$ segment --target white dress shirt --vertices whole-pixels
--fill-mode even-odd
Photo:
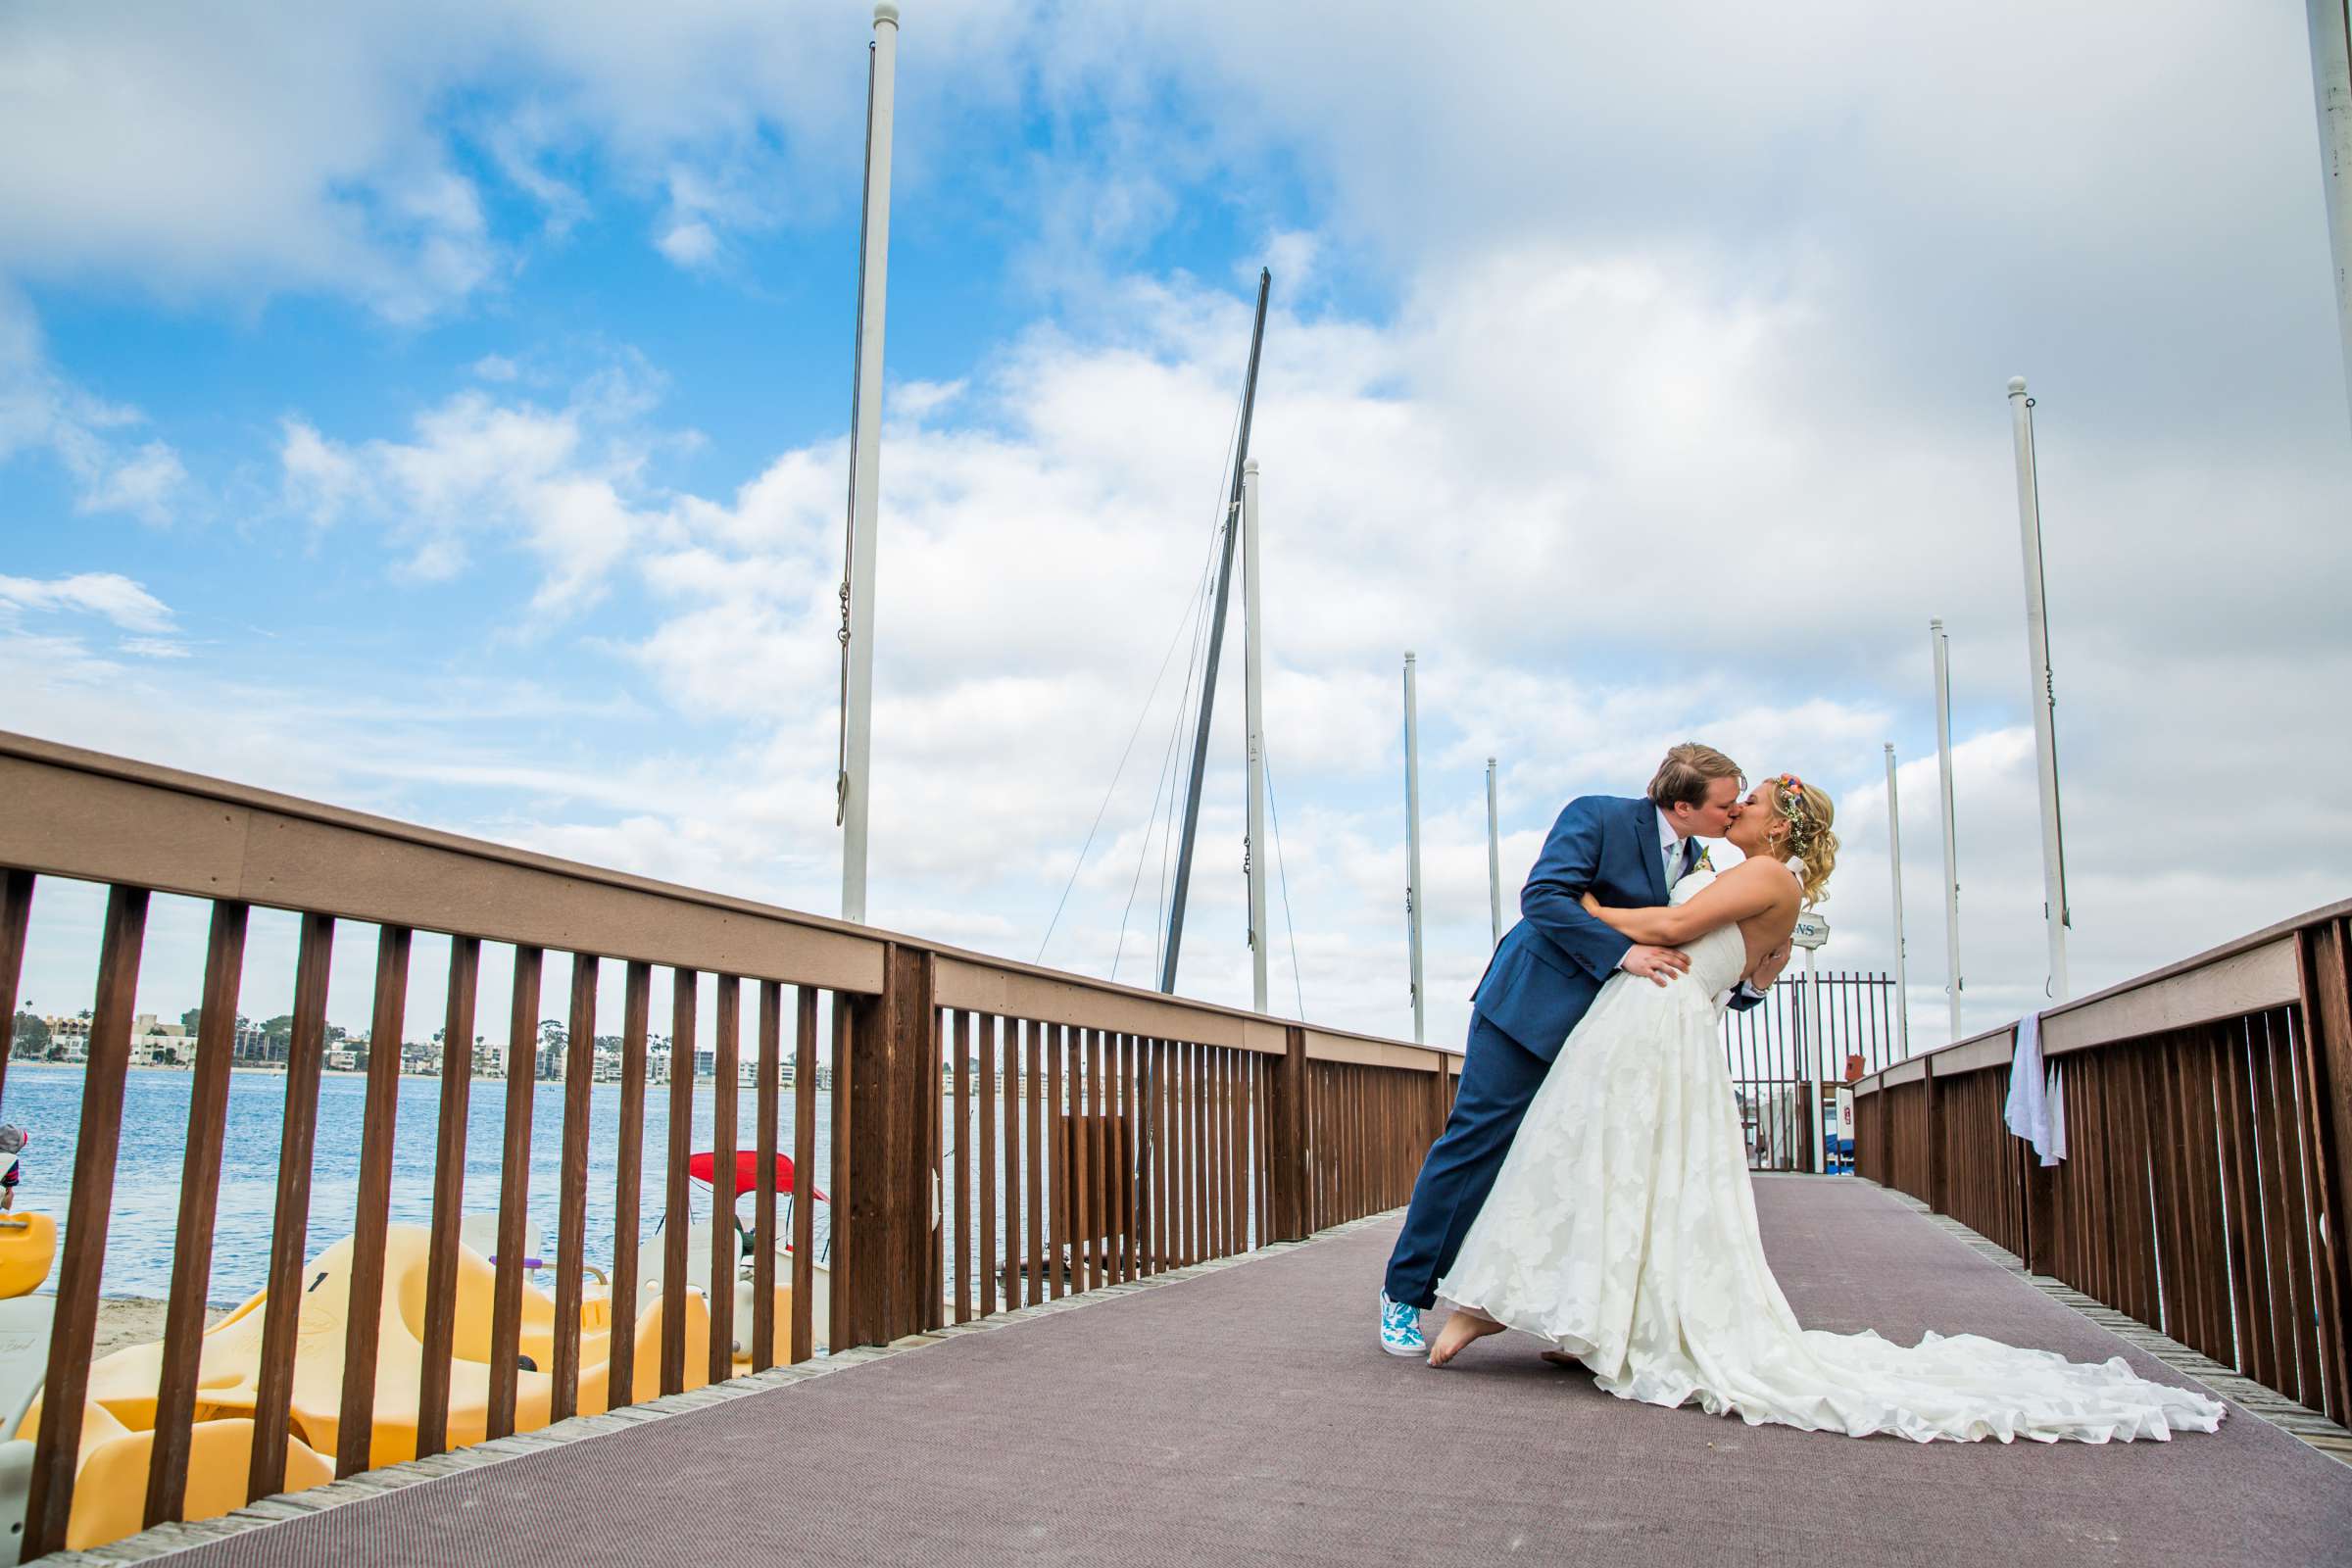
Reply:
[[[1663,872],[1663,880],[1670,894],[1680,872],[1686,837],[1677,830],[1672,820],[1662,808],[1654,808],[1658,838],[1657,859]],[[1621,956],[1620,968],[1624,961]]]
[[[1684,835],[1677,831],[1671,819],[1663,809],[1657,809],[1656,816],[1660,847],[1659,859],[1664,871],[1665,884],[1670,894],[1680,874],[1686,840]]]
[[[1671,817],[1661,808],[1655,808],[1655,814],[1659,845],[1658,859],[1664,874],[1664,880],[1670,894],[1681,872],[1687,837],[1678,831]],[[1761,997],[1762,993],[1743,979],[1737,987],[1717,999],[1720,1004],[1733,998]]]

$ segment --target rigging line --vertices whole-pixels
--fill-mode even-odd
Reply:
[[[1177,805],[1172,785],[1184,766],[1185,752],[1179,751],[1190,710],[1193,679],[1200,665],[1208,621],[1207,603],[1217,562],[1218,533],[1212,529],[1197,591],[1198,607],[1193,624],[1194,636],[1182,688],[1172,722],[1167,752],[1163,757],[1163,774],[1157,786],[1139,855],[1138,869],[1122,918],[1118,953],[1114,955],[1114,976],[1118,955],[1122,955],[1126,926],[1144,866],[1149,862],[1150,840],[1155,830],[1161,834],[1163,849],[1159,889],[1155,895],[1155,908],[1165,907],[1166,855],[1173,836],[1173,816]],[[1155,913],[1153,973],[1157,972],[1161,917]],[[1162,826],[1159,808],[1163,796],[1168,804],[1168,821]]]
[[[1111,975],[1115,979],[1118,965],[1123,956],[1124,941],[1135,896],[1140,889],[1141,872],[1148,859],[1150,838],[1158,818],[1161,793],[1165,788],[1168,775],[1164,772],[1168,760],[1163,757],[1163,773],[1159,784],[1155,786],[1155,795],[1147,822],[1146,832],[1140,846],[1137,872],[1131,883],[1129,899],[1123,910],[1114,955]],[[1189,697],[1193,668],[1199,658],[1200,628],[1205,618],[1197,608],[1193,612],[1195,629],[1194,651],[1188,658],[1187,675],[1176,712],[1176,728],[1172,731],[1170,747],[1174,748],[1177,736],[1181,734],[1182,722],[1189,706],[1185,699]],[[1217,559],[1217,547],[1221,534],[1219,528],[1212,526],[1208,543],[1208,549],[1195,592],[1195,602],[1202,608],[1212,580]],[[1230,458],[1234,445],[1238,441],[1242,413],[1241,406],[1237,403],[1233,420],[1229,426],[1228,441],[1221,459],[1220,474],[1224,466],[1221,460]],[[1168,656],[1163,656],[1160,677],[1155,677],[1153,693],[1157,690],[1159,679],[1163,678],[1167,661],[1172,656],[1175,639],[1172,638]],[[1144,714],[1139,715],[1137,730],[1139,734],[1150,705],[1148,697]],[[1164,842],[1162,881],[1164,897]],[[1178,636],[1182,635],[1182,625],[1180,621]],[[1220,478],[1220,496],[1224,492]],[[1081,851],[1081,864],[1085,853]],[[1130,749],[1135,737],[1131,736]]]
[[[1306,1020],[1295,929],[1287,888],[1287,862],[1282,854],[1282,846],[1270,753],[1260,736],[1260,756],[1265,774],[1275,855],[1282,893],[1285,920],[1292,954],[1295,991],[1298,1001],[1298,1016],[1302,1023]]]
[[[1158,887],[1155,899],[1153,973],[1159,972],[1167,909],[1168,857],[1175,839],[1173,818],[1179,802],[1172,790],[1168,796],[1169,824],[1162,832],[1162,856]],[[1171,749],[1177,748],[1184,739],[1195,674],[1200,672],[1208,632],[1209,615],[1203,614],[1198,619],[1194,645],[1188,663],[1185,683],[1171,739]],[[1176,772],[1189,772],[1191,749],[1187,746],[1177,753]],[[1210,558],[1213,568],[1218,534],[1212,532]]]
[[[1180,703],[1161,765],[1156,775],[1154,797],[1146,820],[1146,830],[1139,848],[1138,861],[1127,902],[1121,915],[1110,977],[1115,980],[1123,953],[1124,943],[1143,869],[1148,862],[1150,841],[1158,822],[1160,802],[1171,776],[1171,763],[1183,716],[1183,709]],[[1205,588],[1205,578],[1202,588],[1196,591],[1194,616],[1197,623]]]
[[[1132,880],[1127,906],[1123,909],[1111,977],[1115,980],[1135,898],[1140,889],[1141,874],[1149,861],[1150,842],[1154,833],[1162,831],[1160,806],[1176,775],[1176,755],[1184,717],[1184,710],[1181,704],[1173,719],[1145,831],[1139,850],[1137,868]]]
[[[1211,631],[1210,616],[1203,612],[1196,622],[1195,642],[1189,657],[1185,681],[1171,739],[1172,752],[1185,740],[1187,717],[1191,714],[1194,676],[1201,672],[1206,646]],[[1160,972],[1160,956],[1165,936],[1168,891],[1167,858],[1175,840],[1174,817],[1180,802],[1177,795],[1172,789],[1167,798],[1169,822],[1162,834],[1162,859],[1159,883],[1155,896],[1153,974]],[[1213,581],[1225,523],[1221,520],[1211,531],[1201,586],[1204,601]],[[1186,744],[1175,756],[1176,771],[1189,776],[1193,750]],[[1203,689],[1200,700],[1206,702],[1209,696]],[[1159,800],[1155,796],[1154,812],[1156,817]]]
[[[1046,951],[1111,799],[1161,684],[1176,648],[1183,637],[1187,624],[1199,617],[1195,607],[1202,591],[1197,587],[1171,639],[1113,775],[1078,857],[1038,951],[1037,961],[1042,962]]]
[[[1198,662],[1200,626],[1206,621],[1206,604],[1216,558],[1216,541],[1213,533],[1193,599],[1194,648],[1188,659],[1184,687],[1173,717],[1170,734],[1139,850],[1138,864],[1121,918],[1111,973],[1115,980],[1143,869],[1149,863],[1150,839],[1159,826],[1161,801],[1174,777],[1173,767],[1179,741],[1183,731],[1193,671]]]

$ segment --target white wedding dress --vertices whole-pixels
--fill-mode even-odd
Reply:
[[[2140,1379],[2120,1356],[2093,1366],[1970,1335],[1928,1335],[1919,1346],[1801,1329],[1765,1260],[1715,999],[1739,982],[1746,954],[1735,925],[1690,944],[1690,973],[1665,987],[1623,973],[1610,979],[1568,1041],[1531,1104],[1493,1189],[1438,1293],[1446,1300],[1550,1341],[1585,1363],[1610,1395],[1672,1407],[1695,1401],[1711,1413],[1855,1436],[1887,1433],[1918,1441],[2125,1441],[2218,1428],[2226,1407],[2201,1394]],[[1673,902],[1684,903],[1713,877],[1696,871],[1676,885]]]

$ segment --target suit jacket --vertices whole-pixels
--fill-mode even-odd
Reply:
[[[1571,801],[1556,821],[1521,894],[1522,918],[1504,936],[1472,997],[1476,1010],[1543,1060],[1552,1060],[1633,942],[1582,908],[1581,899],[1588,891],[1611,908],[1664,906],[1670,896],[1659,847],[1654,805],[1647,800],[1592,796]],[[1734,1007],[1753,1006],[1756,999],[1736,998]]]

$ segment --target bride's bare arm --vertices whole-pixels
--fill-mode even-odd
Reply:
[[[1682,946],[1711,931],[1748,919],[1786,905],[1792,915],[1799,897],[1796,882],[1777,863],[1759,858],[1747,860],[1717,877],[1712,883],[1682,906],[1623,909],[1599,906],[1589,893],[1584,900],[1589,912],[1638,943],[1665,947]]]

